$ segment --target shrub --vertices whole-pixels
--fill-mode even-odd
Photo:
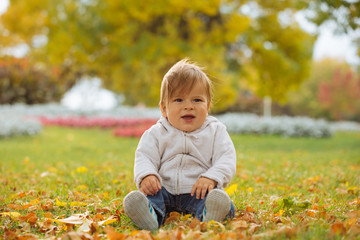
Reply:
[[[54,67],[50,67],[39,64],[30,63],[27,59],[5,58],[0,59],[0,104],[5,104],[24,103],[28,104],[45,103],[53,101],[59,101],[62,96],[75,82],[75,78],[65,69],[60,70]]]

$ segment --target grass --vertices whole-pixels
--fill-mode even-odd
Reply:
[[[237,184],[236,191],[230,195],[237,209],[236,219],[226,223],[221,235],[216,235],[217,228],[209,226],[207,231],[202,230],[201,234],[203,238],[220,238],[220,236],[251,236],[255,238],[286,238],[290,236],[300,239],[322,239],[330,236],[336,239],[355,238],[359,232],[360,216],[360,133],[337,133],[329,139],[285,138],[277,136],[260,136],[234,135],[232,138],[237,151],[237,173],[230,185]],[[136,138],[114,138],[110,130],[90,129],[76,129],[53,127],[47,127],[42,134],[33,137],[21,136],[0,140],[0,212],[16,212],[21,214],[21,218],[0,216],[0,236],[13,236],[31,234],[40,238],[53,236],[48,232],[42,230],[56,225],[55,236],[61,236],[70,230],[58,223],[44,220],[48,213],[53,218],[62,218],[89,211],[92,218],[100,213],[103,218],[113,215],[119,216],[118,221],[111,224],[115,232],[120,232],[128,237],[137,234],[135,227],[122,211],[122,199],[130,191],[135,189],[132,173],[134,154],[138,142]],[[171,234],[178,234],[180,228],[184,237],[191,238],[188,225],[183,229],[178,227],[187,219],[179,218],[161,228]],[[308,200],[311,204],[305,208],[295,209],[295,205],[280,205],[287,199],[303,202]],[[160,231],[152,234],[159,239],[170,239],[161,237],[165,233]],[[98,229],[94,232],[105,238],[105,233]],[[236,227],[239,221],[245,221],[246,226]],[[28,220],[35,214],[36,220]],[[30,224],[30,228],[24,228],[25,224]],[[193,228],[191,234],[197,232]]]

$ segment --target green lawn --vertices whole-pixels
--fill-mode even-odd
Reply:
[[[236,218],[221,225],[214,225],[190,227],[191,218],[181,217],[165,225],[163,231],[151,233],[158,239],[171,239],[172,235],[181,233],[184,238],[216,238],[250,236],[254,238],[281,238],[294,237],[298,239],[323,239],[329,237],[336,238],[359,239],[360,229],[360,133],[338,133],[328,139],[288,138],[273,136],[251,136],[237,135],[232,136],[237,152],[238,169],[235,177],[230,185],[237,184],[236,191],[230,195],[237,209]],[[41,238],[53,236],[63,236],[69,229],[58,223],[47,219],[64,218],[89,211],[89,218],[105,218],[114,215],[118,217],[118,221],[107,225],[106,234],[100,226],[88,235],[103,238],[115,235],[114,231],[128,237],[138,237],[145,232],[135,232],[136,228],[122,212],[122,199],[130,191],[135,189],[132,172],[134,153],[138,142],[137,138],[119,138],[113,137],[110,130],[46,127],[42,134],[33,137],[23,136],[0,140],[0,213],[0,236],[25,236],[29,235]],[[308,206],[296,208],[298,203],[311,202]],[[49,233],[50,226],[57,229]],[[20,218],[12,213],[21,213]]]

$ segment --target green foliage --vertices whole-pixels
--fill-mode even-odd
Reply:
[[[313,11],[314,14],[308,19],[316,24],[320,25],[328,21],[332,21],[336,23],[338,27],[338,31],[346,33],[350,32],[354,30],[358,29],[359,26],[358,19],[360,15],[360,5],[358,1],[339,0],[333,1],[335,0],[319,0],[315,1],[310,1],[309,5],[309,9]]]
[[[359,1],[339,0],[319,0],[315,1],[309,1],[308,9],[311,11],[308,11],[308,19],[312,22],[319,26],[326,24],[330,22],[336,26],[334,33],[347,34],[352,39],[354,44],[357,48],[357,55],[360,56],[360,39],[358,34],[350,35],[355,32],[359,29],[360,4]]]
[[[287,90],[296,86],[305,78],[308,72],[308,64],[311,58],[314,38],[301,30],[294,21],[294,13],[303,7],[298,1],[225,1],[213,0],[204,2],[203,0],[186,1],[168,0],[135,1],[97,0],[86,1],[38,0],[33,1],[11,0],[8,10],[0,19],[3,26],[0,30],[0,35],[5,36],[0,42],[2,46],[13,46],[20,43],[26,43],[30,48],[29,55],[38,61],[66,67],[73,73],[96,75],[103,79],[106,87],[124,94],[128,104],[144,103],[149,106],[158,105],[160,83],[167,70],[178,60],[187,57],[205,67],[207,72],[216,84],[214,111],[219,111],[234,103],[238,89],[250,86],[260,96],[270,95],[274,100],[283,100]],[[34,40],[39,36],[45,36],[46,41],[38,45]],[[253,8],[250,13],[243,13],[243,7]],[[281,18],[285,14],[289,21],[284,22]],[[251,51],[250,55],[245,54],[247,48]]]
[[[274,0],[272,1],[258,1],[257,8],[258,14],[252,22],[251,28],[249,27],[242,40],[247,48],[251,49],[251,55],[246,61],[244,65],[244,76],[248,83],[250,89],[260,97],[271,96],[274,101],[283,102],[286,100],[286,95],[287,91],[298,87],[304,79],[308,76],[310,68],[310,61],[312,57],[312,47],[316,38],[302,31],[294,19],[294,15],[299,6],[296,1],[289,1],[285,3]]]
[[[284,212],[288,215],[292,215],[299,211],[302,211],[310,207],[313,204],[309,201],[299,201],[295,199],[297,198],[291,197],[284,197],[286,198],[279,199],[276,203],[277,207],[274,210],[275,213],[279,212],[281,210],[286,211]]]

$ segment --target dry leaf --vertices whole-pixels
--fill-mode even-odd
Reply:
[[[341,222],[337,222],[331,225],[331,233],[338,235],[344,235],[346,232],[346,230],[343,223]]]
[[[231,224],[231,228],[234,230],[245,230],[249,227],[248,226],[247,222],[243,220],[239,220],[239,221],[232,222]]]
[[[82,224],[86,222],[86,218],[88,215],[87,211],[85,214],[75,214],[67,218],[63,219],[51,219],[51,220],[59,223],[72,224]]]
[[[13,218],[17,218],[21,216],[21,214],[17,212],[2,212],[4,213],[0,213],[0,215],[4,216],[8,216]]]
[[[191,229],[195,229],[196,227],[200,225],[200,220],[195,217],[191,222],[190,227]]]
[[[103,230],[106,232],[107,236],[108,239],[111,240],[123,240],[128,237],[127,236],[127,235],[122,233],[118,233],[113,230],[115,229],[108,226]]]
[[[92,240],[93,238],[92,236],[86,233],[76,232],[69,232],[64,235],[63,235],[61,239],[64,240]]]
[[[99,227],[100,226],[104,226],[112,223],[117,221],[117,218],[114,216],[110,216],[108,219],[98,222]]]
[[[181,214],[177,212],[171,212],[169,215],[168,219],[167,217],[164,223],[165,224],[169,224],[170,222],[178,220],[181,216]]]

